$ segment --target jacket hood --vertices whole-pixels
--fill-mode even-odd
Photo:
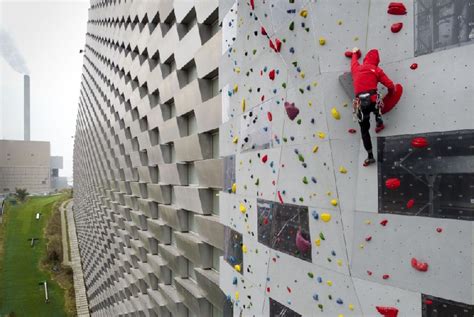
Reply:
[[[368,64],[376,66],[378,66],[378,65],[380,61],[379,54],[377,49],[373,49],[369,51],[368,51],[365,57],[363,62],[364,64]]]

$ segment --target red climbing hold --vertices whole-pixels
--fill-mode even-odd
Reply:
[[[399,2],[391,2],[388,7],[388,11],[387,12],[388,14],[397,15],[405,15],[407,12],[406,8],[403,3]]]
[[[276,79],[275,78],[275,70],[274,69],[270,71],[269,74],[269,78],[272,80]]]
[[[276,50],[275,46],[272,40],[270,38],[269,40],[269,44],[270,48],[272,48],[275,52]]]
[[[275,50],[276,52],[280,52],[282,43],[277,37],[275,40]]]
[[[426,138],[422,137],[415,137],[417,138],[413,138],[411,142],[412,147],[419,148],[424,148],[428,146],[428,142]]]
[[[380,223],[380,225],[385,226],[387,225],[388,221],[387,219],[383,219]]]
[[[267,287],[267,292],[270,293],[270,287]]]
[[[299,229],[296,236],[296,245],[298,249],[301,253],[305,253],[309,251],[311,247],[311,243],[303,237],[302,232],[301,234],[301,229]],[[291,292],[291,290],[288,291]]]
[[[366,239],[364,240],[368,242],[372,240],[372,236],[368,236],[365,238]]]
[[[267,162],[268,158],[267,154],[266,156],[265,154],[261,159],[262,162],[265,163]]]
[[[279,190],[277,193],[280,203],[283,204],[284,203],[280,192]]]
[[[261,34],[265,36],[267,35],[266,29],[262,26],[261,29]]]
[[[409,209],[413,207],[415,203],[415,200],[414,199],[410,199],[407,203],[406,205],[407,209]]]
[[[296,108],[294,103],[291,103],[286,101],[284,105],[285,107],[285,109],[290,120],[294,120],[299,113],[299,109],[297,107]]]
[[[403,88],[401,84],[395,84],[395,88],[393,92],[387,93],[383,99],[383,103],[384,105],[382,109],[382,114],[385,114],[392,110],[396,105],[400,99],[403,93]]]
[[[267,112],[267,117],[269,122],[270,121],[271,123],[272,119],[272,113],[271,112]]]
[[[372,272],[368,270],[367,273],[370,277],[373,273]]]
[[[436,231],[439,233],[440,233],[444,230],[440,227],[439,227],[435,229],[437,230]]]
[[[411,64],[410,68],[413,70],[417,69],[418,68],[418,64],[416,63],[412,63],[414,64]]]
[[[253,11],[255,7],[254,0],[250,0],[250,5],[252,9]]]
[[[381,277],[385,280],[390,278],[390,275],[386,274],[385,274]]]
[[[357,129],[352,128],[348,129],[348,132],[352,134],[354,134],[358,131],[355,130]]]
[[[433,301],[429,299],[425,299],[424,303],[427,305],[432,305],[433,303]]]
[[[268,217],[265,217],[263,221],[263,224],[266,225],[269,223]]]
[[[412,258],[411,261],[411,266],[415,269],[421,272],[426,272],[428,269],[428,263],[419,261],[415,258]]]
[[[392,24],[391,29],[392,32],[394,33],[398,33],[403,27],[403,23],[399,22],[401,23],[396,23]]]
[[[398,313],[399,310],[397,308],[393,307],[376,306],[376,308],[379,313],[385,317],[397,317]]]
[[[398,188],[399,188],[400,184],[401,184],[399,179],[397,178],[390,178],[386,180],[385,184],[387,189],[394,190]]]
[[[291,288],[289,287],[287,287],[287,290],[290,294],[291,292]]]

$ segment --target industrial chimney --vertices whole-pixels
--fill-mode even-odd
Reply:
[[[30,79],[29,75],[24,75],[24,140],[26,141],[30,141]]]

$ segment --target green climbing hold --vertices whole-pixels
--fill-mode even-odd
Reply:
[[[323,309],[323,305],[322,304],[318,304],[318,309],[319,307],[322,312]]]
[[[315,275],[311,272],[308,272],[307,274],[309,278],[313,278],[314,276]]]
[[[319,236],[321,240],[325,240],[325,237],[323,233],[321,231],[319,235]]]
[[[282,138],[285,143],[287,142],[287,138],[285,137]]]
[[[328,296],[329,300],[332,300],[332,295],[329,294]]]
[[[299,161],[304,162],[304,158],[302,154],[298,154],[298,157]]]
[[[304,184],[308,184],[308,181],[306,176],[304,176],[302,180],[302,181]]]
[[[282,85],[283,88],[287,88],[285,87],[287,86],[285,82],[283,82]]]
[[[255,55],[257,51],[256,49],[253,49],[252,53],[253,51],[253,55]]]
[[[304,201],[303,197],[300,197],[299,200],[300,202],[304,202]]]
[[[255,183],[256,186],[260,185],[259,184],[259,179],[258,177]]]
[[[297,67],[298,64],[297,61],[293,61],[295,62],[292,62],[292,65],[295,67]]]
[[[294,21],[292,21],[289,26],[289,30],[293,31],[294,29]]]
[[[299,89],[300,93],[303,94],[304,94],[304,89],[300,88]]]
[[[297,124],[299,124],[300,125],[302,121],[303,120],[299,119],[297,120]]]

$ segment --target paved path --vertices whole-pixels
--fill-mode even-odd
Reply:
[[[65,205],[70,201],[64,201],[60,207],[61,215],[61,229],[62,233],[63,259],[63,264],[66,265],[70,266],[71,265],[69,257],[69,246],[67,236],[67,231],[66,233],[67,227],[66,222]]]
[[[80,317],[89,317],[90,315],[83,274],[81,260],[79,251],[74,218],[72,209],[73,203],[71,199],[64,210],[66,214],[68,226],[69,239],[70,243],[71,251],[71,260],[70,264],[73,270],[73,274],[75,293],[77,316]],[[64,244],[64,237],[63,242]]]

